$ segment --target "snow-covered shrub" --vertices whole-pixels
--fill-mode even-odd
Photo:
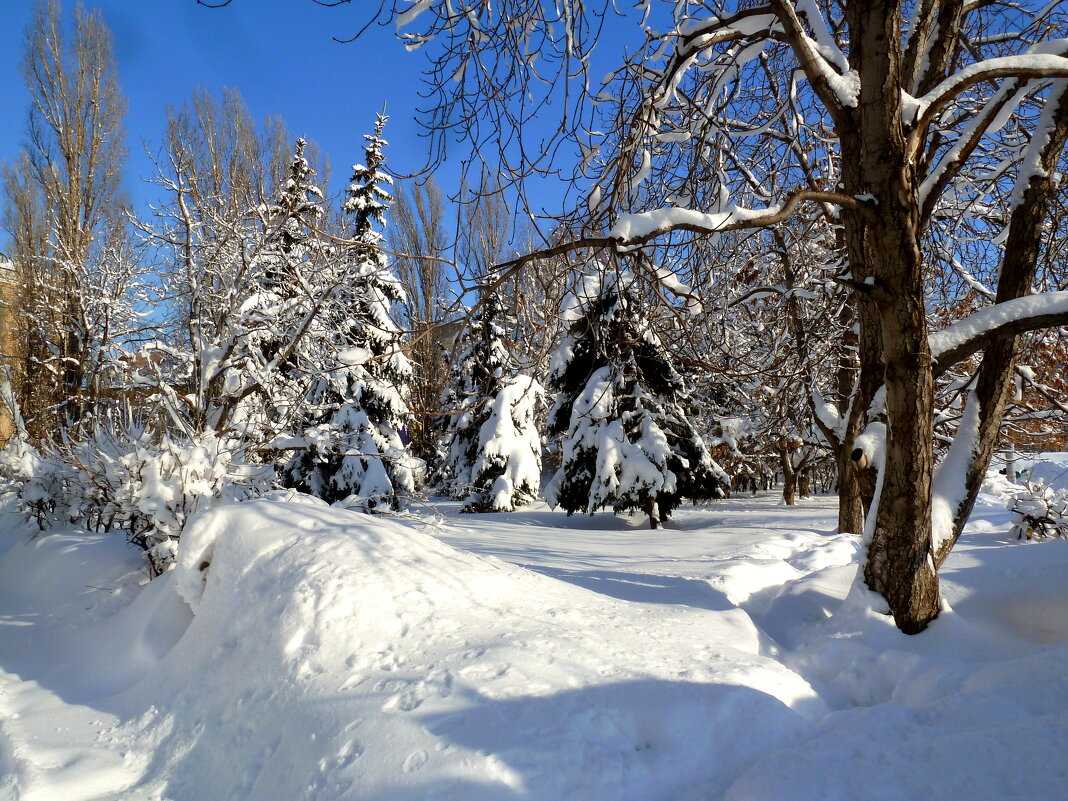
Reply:
[[[48,527],[57,515],[65,517],[66,488],[74,477],[70,465],[56,458],[54,454],[45,454],[14,436],[0,452],[0,477],[5,491],[14,493],[17,497],[20,510],[42,530]]]
[[[0,471],[9,490],[16,493],[22,512],[42,529],[72,525],[100,531],[122,530],[130,543],[146,551],[151,575],[159,575],[172,564],[183,526],[190,515],[220,500],[240,500],[270,489],[274,471],[268,466],[254,466],[245,461],[235,443],[207,434],[188,440],[136,427],[98,426],[93,434],[80,440],[53,445],[43,452],[15,439],[0,454]]]
[[[1019,539],[1049,538],[1053,537],[1068,538],[1068,490],[1052,488],[1040,482],[1035,483],[1027,482],[1025,490],[1019,492],[1010,500],[1008,507],[1013,514],[1014,521],[1012,531]]]
[[[21,511],[41,529],[45,528],[58,508],[63,508],[66,487],[72,476],[70,466],[50,453],[43,453],[28,442],[29,438],[22,414],[10,381],[10,373],[6,367],[0,367],[0,401],[6,409],[11,418],[13,431],[8,441],[0,451],[0,486],[4,492],[13,493],[17,496]]]
[[[111,479],[105,486],[114,490],[100,507],[115,515],[108,525],[116,525],[126,531],[129,541],[145,550],[155,573],[161,572],[172,562],[178,539],[188,517],[220,500],[240,500],[270,489],[273,477],[272,468],[252,465],[243,458],[236,443],[205,434],[191,440],[176,439],[168,436],[148,438],[142,431],[139,437],[130,441],[117,460],[107,458],[108,454],[101,450],[101,475]]]

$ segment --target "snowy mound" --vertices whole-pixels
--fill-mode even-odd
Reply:
[[[789,744],[811,726],[800,713],[823,710],[810,687],[794,673],[758,653],[767,645],[743,612],[670,607],[628,610],[628,603],[492,559],[457,550],[428,535],[379,518],[316,505],[262,501],[216,509],[196,517],[185,536],[173,585],[197,611],[173,650],[142,681],[98,706],[114,715],[92,748],[97,763],[111,752],[112,768],[87,798],[165,798],[171,801],[425,798],[670,799],[714,776],[735,776],[765,751]],[[30,791],[34,772],[22,771]]]
[[[1022,460],[1015,465],[1022,474],[1021,479],[1058,489],[1068,490],[1068,453],[1055,452],[1041,454],[1033,459]]]
[[[212,511],[196,520],[180,558],[176,586],[197,608],[196,620],[153,681],[174,689],[171,709],[196,708],[199,714],[149,719],[123,733],[133,745],[164,732],[175,742],[160,770],[170,798],[423,798],[435,787],[446,797],[510,798],[525,790],[541,798],[670,797],[708,773],[710,761],[747,764],[762,750],[787,741],[806,724],[788,705],[815,696],[801,679],[758,653],[761,641],[746,616],[736,611],[679,616],[653,614],[638,628],[619,602],[501,562],[456,550],[428,535],[376,518],[306,505],[259,502]],[[762,722],[758,730],[708,737],[708,723],[727,712]],[[710,635],[722,647],[719,667],[704,670]],[[238,775],[226,769],[227,763],[245,766]],[[671,644],[650,651],[649,642]]]
[[[510,515],[466,515],[393,520],[354,513],[284,493],[269,499],[218,508],[194,518],[184,535],[177,570],[138,588],[137,558],[115,536],[1,534],[0,596],[0,801],[334,801],[410,799],[569,801],[822,801],[829,798],[1053,799],[1063,797],[1062,739],[1068,732],[1068,635],[1068,541],[1018,544],[1007,539],[1008,512],[992,504],[966,533],[943,573],[947,609],[925,634],[908,638],[895,629],[876,597],[854,585],[860,540],[831,532],[834,509],[827,498],[786,509],[773,498],[729,499],[704,509],[683,509],[672,526],[652,536],[639,517],[566,517],[540,506]]]

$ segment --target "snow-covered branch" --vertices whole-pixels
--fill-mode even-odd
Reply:
[[[789,194],[781,205],[760,209],[744,208],[732,205],[720,212],[702,212],[688,208],[669,207],[643,212],[621,215],[609,233],[608,240],[618,248],[627,250],[636,248],[666,234],[681,232],[709,235],[728,231],[772,226],[789,218],[801,202],[819,202],[862,210],[868,207],[856,198],[833,192],[813,190],[799,190]]]
[[[1068,57],[1050,52],[1033,52],[1028,54],[988,59],[968,66],[951,75],[923,96],[915,99],[914,145],[919,145],[920,139],[939,113],[964,92],[981,82],[1006,78],[1068,78]],[[1045,50],[1068,51],[1068,39],[1043,44]]]
[[[930,334],[929,341],[933,359],[935,375],[940,375],[953,365],[979,351],[995,340],[1044,328],[1068,325],[1068,290],[1026,296],[984,308],[940,331]]]

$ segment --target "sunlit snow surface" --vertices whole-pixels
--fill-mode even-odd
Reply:
[[[640,518],[565,516],[542,508],[513,514],[458,515],[453,504],[427,504],[411,519],[372,517],[298,500],[258,501],[208,512],[187,532],[178,570],[141,588],[138,557],[116,535],[27,537],[10,526],[0,546],[0,799],[48,800],[295,801],[302,799],[508,799],[634,801],[1068,798],[1068,668],[1068,542],[1010,544],[1004,501],[986,495],[943,574],[948,609],[925,635],[899,635],[869,593],[854,586],[858,539],[834,534],[834,499],[820,498],[786,509],[770,494],[681,509],[665,530],[650,532]]]

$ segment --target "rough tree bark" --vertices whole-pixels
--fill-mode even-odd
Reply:
[[[910,155],[901,112],[902,56],[900,40],[901,20],[898,2],[884,2],[850,3],[846,9],[854,46],[848,56],[860,79],[859,101],[851,115],[855,121],[855,158],[843,174],[846,193],[873,198],[877,220],[853,212],[844,219],[855,280],[870,279],[871,297],[877,308],[886,398],[887,436],[882,486],[864,574],[867,585],[884,596],[899,628],[908,633],[920,632],[939,612],[938,579],[931,553],[931,483],[934,469],[933,436],[934,387],[924,308],[922,257],[919,245],[918,179]]]
[[[782,496],[785,504],[791,506],[795,504],[796,486],[796,481],[797,475],[792,462],[792,454],[788,444],[784,441],[779,443],[778,448],[778,454],[780,466],[783,474],[783,485]]]
[[[661,524],[658,505],[655,496],[647,496],[645,503],[646,513],[649,519],[649,527],[654,530],[659,528]]]

